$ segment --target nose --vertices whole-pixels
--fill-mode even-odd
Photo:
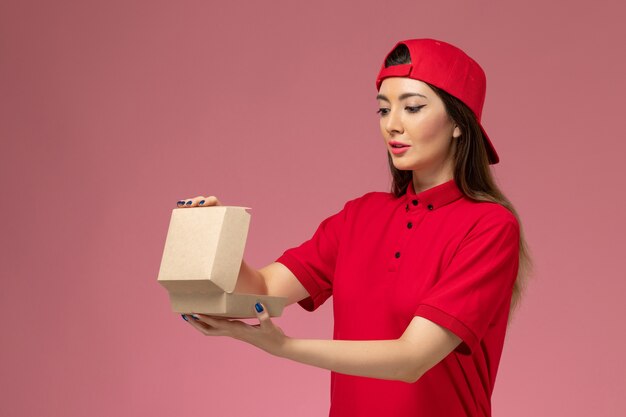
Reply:
[[[386,117],[384,119],[384,126],[389,134],[398,133],[403,133],[403,127],[401,117],[401,113],[393,110],[390,110]]]

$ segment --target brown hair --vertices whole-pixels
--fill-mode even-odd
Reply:
[[[519,266],[516,280],[514,284],[508,322],[510,323],[514,313],[520,302],[533,268],[530,252],[525,239],[520,217],[512,204],[501,191],[496,184],[489,166],[487,151],[481,129],[473,112],[460,100],[441,89],[433,85],[426,83],[443,101],[448,115],[459,127],[462,133],[457,140],[454,156],[454,181],[465,196],[476,201],[494,202],[502,205],[514,214],[520,226]],[[397,197],[403,196],[412,177],[412,170],[398,170],[394,165],[391,155],[387,152],[388,162],[392,178],[391,192]],[[385,62],[385,67],[410,63],[410,54],[407,46],[400,43],[388,56]]]

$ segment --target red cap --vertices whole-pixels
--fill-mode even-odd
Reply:
[[[385,58],[376,80],[376,87],[379,91],[383,79],[390,77],[408,77],[429,83],[443,90],[459,99],[473,111],[480,126],[485,139],[488,154],[489,164],[495,164],[499,162],[499,157],[496,151],[480,121],[486,92],[486,76],[480,65],[460,49],[443,41],[432,39],[410,39],[397,42]],[[407,45],[411,58],[411,63],[391,66],[386,68],[384,63],[388,55],[400,44]]]

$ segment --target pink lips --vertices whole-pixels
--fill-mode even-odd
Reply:
[[[392,153],[397,155],[406,152],[410,146],[402,143],[401,142],[391,141],[389,144]],[[392,146],[395,144],[396,145],[403,145],[400,147],[396,147]]]

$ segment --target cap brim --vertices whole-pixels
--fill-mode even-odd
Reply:
[[[481,123],[480,127],[485,140],[487,151],[489,163],[491,165],[497,164],[499,161],[499,157],[491,141],[484,128]]]

